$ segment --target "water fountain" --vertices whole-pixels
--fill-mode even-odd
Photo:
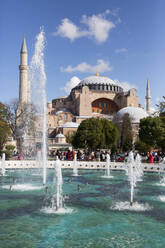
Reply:
[[[1,165],[1,172],[2,176],[5,176],[5,162],[6,164],[5,159],[6,158],[5,153],[2,154]]]
[[[63,209],[63,203],[62,186],[63,182],[62,175],[61,164],[59,159],[57,155],[57,158],[55,164],[55,170],[54,183],[56,190],[55,194],[52,199],[52,208],[55,209],[57,210],[55,211],[59,211],[62,207]]]
[[[109,178],[113,176],[110,175],[110,156],[107,152],[106,157],[106,166],[105,177]]]
[[[73,163],[73,176],[78,176],[78,164],[77,159],[77,155],[75,152],[75,155]]]
[[[49,206],[42,208],[41,211],[45,213],[51,213],[60,214],[71,213],[72,211],[72,209],[64,207],[64,202],[62,186],[63,186],[63,180],[62,175],[61,162],[57,155],[54,167],[55,169],[54,178],[53,180],[52,191],[50,195],[47,197],[46,195],[46,203],[48,198],[48,202]],[[49,202],[49,198],[50,200],[50,205]]]
[[[130,186],[130,201],[128,202],[118,202],[111,208],[114,209],[121,210],[140,211],[145,211],[151,209],[151,207],[147,204],[143,204],[136,202],[134,202],[134,190],[136,186],[137,181],[141,181],[141,178],[143,174],[142,169],[141,163],[141,159],[139,155],[136,156],[136,159],[134,159],[134,155],[132,151],[131,151],[128,156],[127,161],[125,164],[125,168],[126,174],[127,175]]]
[[[156,247],[159,242],[165,243],[164,231],[165,227],[164,203],[157,197],[162,190],[162,186],[154,184],[160,177],[158,173],[149,173],[145,172],[145,176],[138,189],[139,193],[136,197],[139,203],[134,200],[133,206],[130,206],[130,201],[128,201],[128,193],[130,186],[127,181],[127,177],[123,170],[114,170],[113,175],[115,180],[99,180],[102,174],[102,170],[88,169],[81,171],[81,177],[78,177],[69,184],[68,181],[73,173],[71,169],[63,169],[61,174],[62,163],[57,159],[54,170],[50,169],[47,171],[48,175],[47,180],[48,191],[45,192],[44,188],[19,192],[15,190],[10,191],[1,187],[2,185],[10,185],[11,177],[0,177],[0,195],[1,200],[0,217],[1,224],[0,229],[0,235],[4,237],[0,242],[0,247],[6,247],[6,239],[10,247],[17,247],[19,243],[23,247],[92,247],[109,247],[109,243],[113,247],[141,247],[141,243],[148,247]],[[41,179],[25,172],[25,182],[29,182],[32,177],[35,186],[37,186]],[[12,178],[18,179],[20,175],[20,171],[14,170]],[[49,197],[49,205],[43,203],[44,199]],[[64,196],[69,196],[68,202],[64,204]],[[81,184],[81,191],[77,191],[77,184]],[[88,187],[84,186],[87,180],[89,184]],[[69,212],[69,208],[74,210],[74,212]],[[16,234],[13,240],[13,232]],[[41,205],[46,207],[41,209]],[[116,204],[116,208],[112,207]]]
[[[46,178],[47,170],[46,172],[47,162],[47,137],[46,116],[46,106],[47,102],[46,95],[46,78],[44,62],[44,56],[45,38],[45,34],[43,29],[42,27],[40,32],[36,37],[35,49],[33,57],[32,57],[30,69],[31,73],[31,84],[35,90],[35,102],[34,102],[37,106],[38,111],[39,109],[40,116],[42,120],[42,156],[43,176],[43,183],[45,186],[46,182]]]
[[[137,176],[137,181],[142,181],[142,177],[144,173],[143,168],[141,161],[141,156],[138,154],[137,153],[135,160],[135,168]]]
[[[128,166],[127,169],[128,179],[130,183],[131,190],[130,199],[130,206],[133,206],[133,202],[134,190],[135,185],[136,187],[137,175],[135,170],[134,155],[132,151],[131,151],[128,156],[128,160],[127,162]]]

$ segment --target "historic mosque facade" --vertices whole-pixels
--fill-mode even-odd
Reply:
[[[112,121],[117,118],[121,123],[122,117],[127,112],[130,116],[135,132],[135,140],[137,136],[138,132],[138,126],[141,118],[147,117],[150,113],[150,90],[149,81],[147,81],[146,98],[146,111],[140,106],[137,94],[136,89],[133,88],[125,92],[122,87],[116,84],[117,83],[108,77],[100,76],[97,72],[96,75],[87,77],[81,81],[78,85],[71,90],[70,94],[66,97],[62,97],[54,99],[47,104],[47,126],[49,134],[52,139],[52,144],[56,141],[55,136],[60,133],[65,136],[69,133],[76,131],[80,123],[84,120],[91,117],[98,118],[105,118]],[[19,86],[20,90],[19,95],[19,100],[20,106],[22,102],[30,103],[30,83],[28,79],[28,63],[27,59],[28,55],[25,38],[24,39],[21,51],[21,61],[19,69],[20,71],[20,81]]]

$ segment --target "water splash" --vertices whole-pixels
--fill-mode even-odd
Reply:
[[[141,163],[141,159],[140,155],[137,154],[135,161],[134,159],[134,155],[132,151],[131,151],[128,156],[127,162],[125,166],[126,168],[126,174],[130,183],[131,190],[130,199],[130,203],[131,207],[133,205],[134,189],[136,186],[137,181],[140,181],[143,174],[143,169]]]
[[[1,164],[1,172],[2,176],[5,176],[6,171],[5,166],[6,162],[5,161],[6,157],[4,152],[2,155]]]
[[[77,155],[75,152],[75,155],[73,163],[73,176],[78,176],[78,166],[77,159]]]
[[[109,178],[113,176],[110,175],[110,156],[107,152],[106,157],[106,167],[105,176]]]
[[[3,185],[1,188],[13,191],[29,191],[36,190],[40,190],[44,187],[42,186],[38,186],[30,184],[15,184],[13,185]]]
[[[46,180],[47,154],[47,136],[46,115],[47,106],[46,87],[46,78],[44,60],[45,37],[45,34],[43,28],[41,28],[40,32],[36,37],[35,49],[33,57],[32,57],[30,69],[31,69],[31,83],[34,90],[35,88],[35,93],[34,98],[35,96],[35,102],[34,102],[37,106],[37,108],[39,111],[38,121],[42,121],[42,157],[43,177],[43,184],[46,184]]]
[[[158,197],[160,201],[165,202],[165,195],[162,195]]]
[[[110,156],[107,152],[106,157],[106,164],[105,175],[100,177],[104,178],[113,178],[113,176],[111,176],[110,171]]]
[[[144,173],[143,168],[141,161],[141,156],[138,154],[137,153],[135,160],[135,166],[137,177],[137,181],[142,181],[142,177]]]
[[[57,156],[57,158],[55,162],[55,173],[54,177],[53,186],[47,191],[52,191],[49,196],[49,194],[48,193],[45,199],[45,205],[41,210],[41,212],[48,214],[61,214],[72,213],[73,211],[73,209],[64,207],[64,203],[65,197],[63,197],[63,193],[62,189],[63,181],[62,174],[61,163]]]
[[[136,202],[133,202],[135,203],[131,206],[130,207],[130,202],[126,201],[127,202],[118,202],[114,205],[116,206],[112,206],[111,209],[115,210],[124,211],[124,210],[135,211],[139,212],[140,211],[146,211],[151,210],[151,208],[148,204],[144,204]]]
[[[52,200],[52,208],[56,208],[56,210],[58,210],[63,207],[63,203],[62,186],[63,182],[62,175],[61,165],[60,161],[57,156],[57,159],[55,163],[55,172],[54,183],[56,187],[56,197],[53,197]]]

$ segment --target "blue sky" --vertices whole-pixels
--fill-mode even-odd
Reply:
[[[19,79],[19,72],[18,67],[20,63],[20,59],[19,55],[22,41],[25,33],[29,58],[29,64],[34,52],[35,37],[40,31],[40,27],[43,25],[46,37],[45,60],[45,67],[47,79],[47,98],[49,102],[54,98],[66,95],[70,87],[79,81],[78,80],[94,74],[96,70],[100,72],[100,75],[107,76],[114,80],[118,80],[123,87],[136,87],[140,102],[144,107],[145,101],[145,94],[147,77],[150,81],[152,102],[154,108],[156,103],[165,93],[165,20],[164,16],[165,4],[165,0],[57,0],[0,0],[0,28],[1,32],[0,41],[1,54],[0,59],[0,101],[7,102],[18,97]]]

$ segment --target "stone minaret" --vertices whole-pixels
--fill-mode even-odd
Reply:
[[[28,55],[27,50],[25,37],[22,44],[22,46],[20,54],[20,64],[19,68],[20,72],[19,85],[19,103],[20,107],[23,103],[30,103],[30,85],[28,73]]]
[[[147,80],[146,96],[145,99],[146,97],[146,111],[149,115],[150,113],[150,105],[151,101],[150,90],[149,80]]]

